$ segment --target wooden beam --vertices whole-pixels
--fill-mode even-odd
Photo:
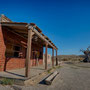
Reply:
[[[57,49],[56,51],[56,67],[58,65],[58,61],[57,54]]]
[[[1,25],[4,26],[18,26],[16,27],[20,26],[24,26],[24,28],[27,24],[28,23],[23,23],[11,22],[1,22]]]
[[[27,34],[28,32],[29,31],[25,31],[21,30],[23,31],[16,29],[13,30],[20,33]]]
[[[27,40],[27,38],[26,38],[22,35],[21,35],[13,30],[12,28],[8,27],[2,27],[13,33],[21,37],[22,37],[22,38]]]
[[[30,65],[31,53],[31,49],[32,37],[32,29],[29,29],[28,32],[28,36],[27,49],[26,61],[26,65],[25,76],[28,77],[29,77],[30,69]]]
[[[45,70],[47,70],[47,56],[48,52],[47,54],[48,44],[46,42],[45,53]]]
[[[52,48],[52,67],[54,67],[54,48]]]
[[[34,31],[36,35],[47,43],[53,48],[58,49],[53,45],[46,39],[45,38],[45,37],[40,34],[37,30],[33,29],[33,33]],[[30,24],[28,28],[32,26]]]
[[[45,83],[48,85],[51,85],[52,82],[57,75],[58,74],[60,74],[56,71],[52,73],[45,79]]]
[[[42,31],[38,26],[37,27],[35,23],[30,23],[30,25],[31,25],[38,30],[39,33],[43,32]]]
[[[31,25],[27,23],[17,23],[17,22],[1,22],[1,24],[2,26],[9,26],[12,27],[13,26],[13,27],[16,26],[17,27],[19,26],[20,27],[21,26],[22,28],[24,29],[25,27],[28,27],[28,28],[31,27]],[[41,32],[39,32],[39,30],[37,31],[36,29],[33,29],[33,32],[35,32],[35,33],[38,37],[45,41],[45,42],[47,42],[52,48],[55,48],[57,50],[58,48],[50,42],[49,42],[49,40],[45,39],[45,37],[44,37],[45,35],[43,34],[41,35]],[[33,25],[32,26],[34,28]],[[22,27],[22,26],[24,26]],[[24,27],[24,28],[23,27]]]

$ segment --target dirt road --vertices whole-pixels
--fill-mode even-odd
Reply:
[[[52,84],[53,85],[47,86],[48,85],[39,84],[35,86],[30,86],[26,87],[22,86],[23,87],[18,86],[14,86],[14,89],[11,89],[12,90],[90,90],[90,64],[84,63],[86,64],[81,63],[77,63],[75,64],[68,62],[61,64],[61,68],[57,69],[57,70],[59,73],[59,75],[57,76]],[[7,88],[9,88],[11,87],[7,87],[6,86],[7,90],[9,90],[11,90]],[[1,90],[5,90],[6,89],[3,89]]]

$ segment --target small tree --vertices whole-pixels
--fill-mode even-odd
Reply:
[[[86,58],[82,61],[86,62],[90,62],[90,46],[85,50],[81,49],[80,51],[84,53],[85,57]]]

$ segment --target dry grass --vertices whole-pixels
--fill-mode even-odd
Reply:
[[[5,85],[12,85],[14,83],[14,79],[2,78],[4,79],[0,80],[0,84]]]

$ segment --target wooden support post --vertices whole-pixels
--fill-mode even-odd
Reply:
[[[58,65],[58,61],[57,54],[57,49],[56,51],[56,67]]]
[[[26,68],[25,72],[25,76],[28,77],[29,76],[30,66],[31,53],[31,49],[32,37],[32,29],[29,29],[28,32],[28,38],[27,45],[27,49],[26,62],[26,66],[25,70]]]
[[[45,70],[47,70],[47,54],[48,44],[46,42],[45,53]]]
[[[54,48],[52,48],[52,67],[54,67]]]

